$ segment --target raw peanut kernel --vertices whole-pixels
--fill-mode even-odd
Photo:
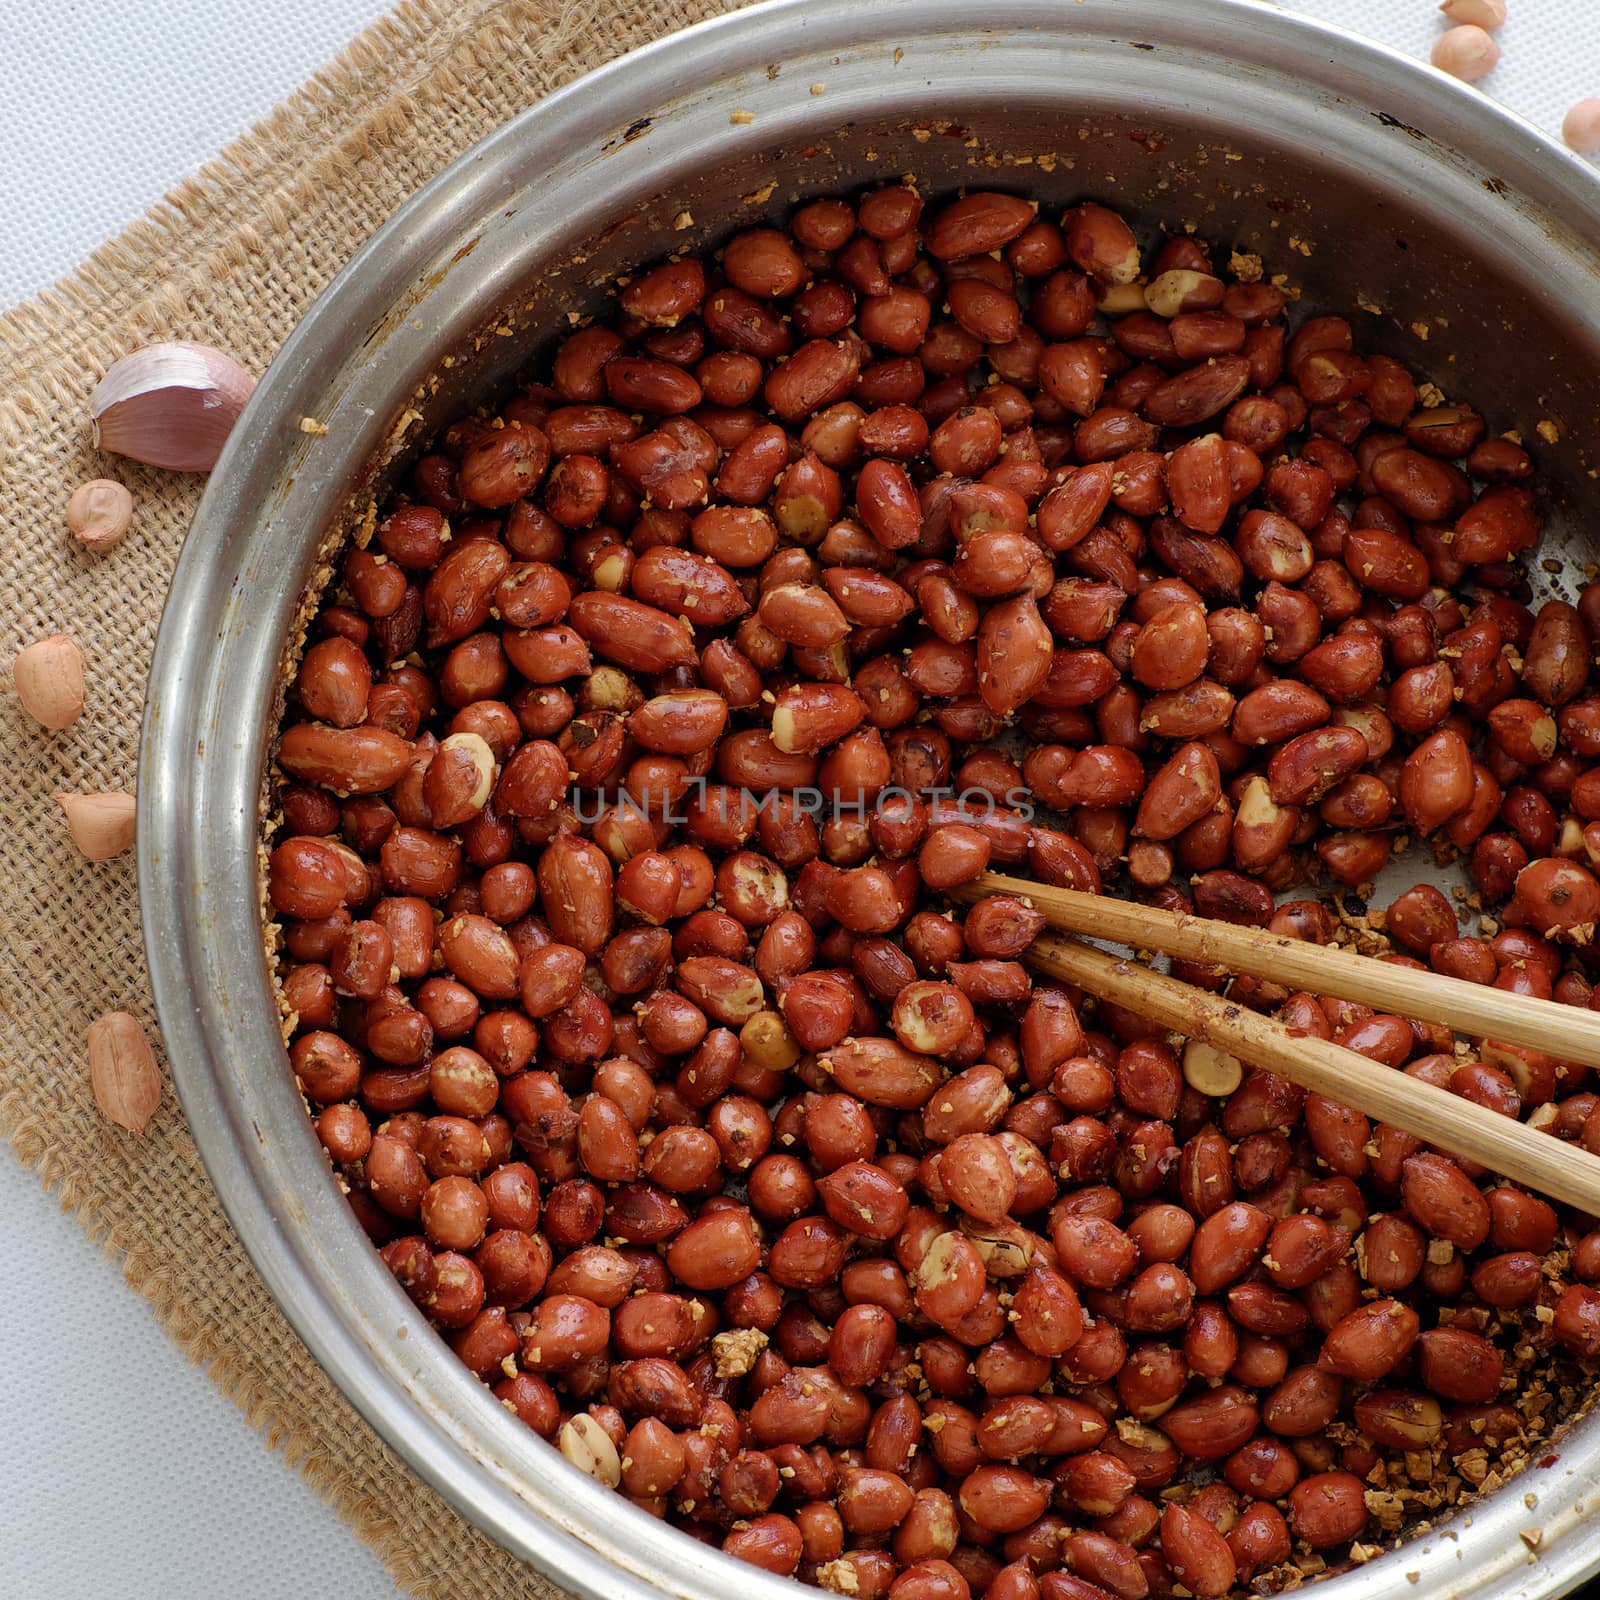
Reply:
[[[134,843],[135,823],[135,802],[133,796],[120,791],[103,794],[58,794],[55,798],[64,813],[74,842],[87,859],[94,861],[106,860],[127,850]]]
[[[18,700],[24,711],[41,727],[51,730],[63,729],[75,723],[82,714],[84,703],[84,661],[81,649],[69,635],[57,633],[36,641],[18,652],[13,665],[13,678]]]
[[[96,1103],[105,1116],[134,1133],[143,1136],[160,1102],[160,1078],[151,1048],[137,1019],[125,1012],[113,1012],[99,1018],[88,1030],[88,1053],[91,1086]]]
[[[95,479],[80,485],[68,500],[65,516],[66,523],[73,536],[84,549],[93,554],[105,554],[121,542],[130,525],[134,506],[133,497],[125,486],[113,480]]]

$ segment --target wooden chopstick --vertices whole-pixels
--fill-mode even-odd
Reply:
[[[1288,988],[1347,999],[1402,1016],[1439,1023],[1461,1033],[1532,1048],[1564,1060],[1600,1067],[1600,1013],[1494,988],[1252,928],[988,872],[950,895],[966,903],[992,894],[1027,898],[1053,928],[1210,964],[1275,982]]]
[[[1045,932],[1022,957],[1030,965],[1188,1037],[1199,1040],[1396,1127],[1457,1156],[1466,1157],[1537,1192],[1600,1217],[1600,1159],[1578,1146],[1535,1131],[1516,1120],[1330,1042],[1293,1034],[1280,1023],[1243,1006],[1066,936]]]

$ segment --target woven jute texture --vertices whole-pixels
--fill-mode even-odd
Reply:
[[[402,1587],[417,1596],[485,1600],[558,1592],[463,1521],[379,1442],[303,1349],[256,1276],[212,1191],[169,1084],[148,1137],[139,1141],[99,1117],[88,1087],[84,1035],[104,1010],[129,1009],[158,1037],[140,941],[132,857],[94,866],[76,854],[53,798],[58,791],[133,789],[143,688],[170,572],[198,502],[202,480],[135,467],[91,450],[86,398],[111,360],[155,338],[186,337],[222,347],[258,373],[351,252],[413,191],[495,126],[594,65],[659,36],[734,7],[736,0],[406,0],[311,83],[59,286],[0,319],[0,656],[57,629],[74,634],[87,656],[87,709],[73,729],[44,734],[19,710],[7,680],[0,698],[0,769],[7,774],[7,826],[0,834],[0,1130],[90,1234],[121,1258],[128,1278],[180,1344],[377,1551]],[[66,535],[61,514],[73,486],[91,476],[121,477],[137,497],[134,531],[108,558],[89,558]]]

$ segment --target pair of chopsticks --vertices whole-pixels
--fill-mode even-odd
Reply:
[[[952,898],[968,903],[992,895],[1011,895],[1030,902],[1057,932],[1042,933],[1022,958],[1027,964],[1190,1038],[1204,1041],[1248,1064],[1274,1073],[1542,1193],[1600,1217],[1600,1157],[1337,1044],[1295,1034],[1270,1017],[1064,935],[1079,934],[1222,967],[1318,995],[1337,996],[1384,1011],[1535,1049],[1566,1060],[1600,1067],[1600,1014],[1241,926],[991,873],[953,892]]]

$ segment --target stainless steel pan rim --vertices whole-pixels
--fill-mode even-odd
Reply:
[[[881,8],[837,0],[779,0],[675,35],[588,76],[506,125],[430,183],[366,244],[302,321],[259,386],[213,476],[175,574],[150,678],[141,752],[137,857],[146,952],[174,1078],[200,1153],[249,1254],[294,1328],[358,1410],[420,1474],[477,1525],[576,1593],[613,1600],[669,1595],[784,1600],[794,1588],[679,1535],[577,1472],[495,1403],[438,1342],[382,1268],[334,1186],[287,1073],[259,931],[256,840],[262,775],[283,650],[319,535],[368,473],[392,420],[437,360],[518,288],[532,264],[591,234],[594,223],[658,200],[707,163],[895,113],[920,117],[1060,105],[1060,122],[1141,103],[1153,118],[1297,142],[1409,204],[1493,218],[1480,229],[1482,258],[1525,279],[1600,349],[1600,311],[1581,309],[1594,294],[1600,187],[1591,169],[1473,91],[1391,52],[1250,0],[1002,0],[976,11],[968,0],[906,0]],[[1417,1592],[1497,1600],[1561,1594],[1600,1567],[1600,1548],[1583,1544],[1584,1481],[1600,1459],[1600,1426],[1591,1418],[1564,1440],[1555,1458],[1437,1533],[1329,1582],[1328,1600]],[[326,438],[299,431],[305,415],[328,423]],[[754,112],[752,124],[729,125],[736,106]],[[1027,168],[992,180],[1026,185]]]

